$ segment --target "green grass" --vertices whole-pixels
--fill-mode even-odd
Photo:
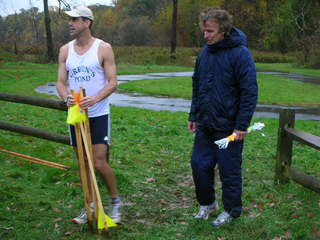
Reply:
[[[191,77],[172,77],[168,78],[158,79],[144,80],[134,81],[126,83],[120,84],[118,87],[119,90],[129,92],[137,92],[142,93],[148,95],[159,95],[173,97],[183,98],[187,99],[191,99],[192,91],[192,81]]]
[[[123,63],[117,64],[117,72],[119,75],[130,74],[138,74],[160,72],[178,72],[193,71],[192,67],[183,66],[167,65],[157,65],[151,64],[139,65]],[[58,64],[41,64],[26,62],[0,62],[0,68],[1,72],[7,72],[13,74],[20,75],[22,69],[25,74],[25,70],[36,71],[42,70],[45,71],[52,71],[57,72]],[[51,74],[50,77],[56,80],[56,75]]]
[[[303,106],[320,106],[320,85],[317,85],[295,81],[282,77],[259,73],[258,75],[259,95],[258,101],[262,104],[298,105]],[[191,88],[192,82],[191,77],[176,77],[172,78],[159,79],[135,81],[126,83],[119,85],[120,90],[132,92],[137,92],[149,95],[159,95],[189,99],[191,99],[192,93]]]
[[[69,171],[63,171],[17,159],[0,152],[0,167],[2,171],[0,178],[0,239],[18,240],[23,239],[78,239],[201,239],[226,239],[230,240],[265,239],[315,239],[320,233],[319,208],[320,200],[319,195],[294,183],[275,186],[273,182],[277,140],[278,119],[253,119],[266,123],[265,138],[258,133],[253,133],[246,139],[243,162],[244,193],[243,191],[244,209],[243,216],[230,224],[219,229],[213,229],[209,224],[213,217],[206,221],[195,220],[191,216],[197,209],[189,161],[191,152],[193,137],[187,130],[187,113],[158,112],[132,108],[112,107],[112,135],[111,164],[115,171],[119,190],[124,202],[124,224],[117,228],[111,229],[107,236],[99,236],[90,232],[88,228],[72,224],[69,219],[78,213],[83,204],[82,195],[74,153],[71,147],[27,136],[0,130],[0,146],[7,149],[71,166]],[[0,109],[0,121],[15,123],[61,133],[67,135],[66,113],[58,111],[12,103],[2,102]],[[32,90],[38,85],[55,78],[56,71],[43,73],[41,69],[25,70],[17,68],[14,73],[0,70],[0,92],[17,93],[34,96],[40,96]],[[319,152],[295,143],[294,150],[293,165],[298,168],[320,178],[320,159]],[[320,136],[319,123],[310,121],[296,121],[296,128]],[[104,205],[109,201],[107,193],[99,179]],[[220,182],[218,183],[217,197],[221,206]],[[15,74],[18,70],[22,77],[15,81]]]
[[[156,65],[152,64],[148,65],[143,65],[119,64],[118,66],[117,64],[118,73],[122,75],[125,74],[135,74],[150,73],[169,72],[189,72],[193,71],[193,68],[184,66],[164,65]]]
[[[256,66],[258,70],[265,71],[275,71],[284,72],[293,73],[310,76],[320,77],[320,69],[311,69],[298,67],[293,64],[289,63],[257,63]]]

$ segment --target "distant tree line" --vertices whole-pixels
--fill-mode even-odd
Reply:
[[[210,6],[221,7],[229,11],[234,16],[234,24],[245,32],[248,38],[250,47],[259,50],[276,51],[284,53],[296,51],[301,54],[300,60],[302,64],[313,63],[315,67],[320,65],[320,0],[310,0],[306,1],[296,0],[239,0],[235,1],[223,0],[114,0],[114,6],[89,6],[93,11],[96,19],[93,25],[94,35],[105,40],[116,46],[163,46],[172,47],[172,19],[174,15],[173,6],[177,5],[176,17],[177,21],[176,32],[177,47],[199,47],[204,43],[198,23],[198,16],[201,9]],[[23,51],[27,53],[38,54],[42,52],[46,44],[46,34],[44,22],[44,13],[35,7],[27,10],[22,9],[19,14],[14,14],[4,17],[0,17],[0,38],[1,46],[5,47],[13,52]],[[63,13],[63,8],[61,12],[50,12],[52,36],[56,55],[58,47],[70,40],[68,30],[68,19]]]

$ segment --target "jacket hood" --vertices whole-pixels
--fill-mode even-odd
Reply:
[[[216,43],[212,44],[207,44],[207,46],[210,52],[214,52],[218,51],[222,49],[234,48],[239,46],[242,45],[247,46],[247,38],[245,34],[240,30],[234,27],[233,27],[230,32],[230,35],[226,37],[222,40]]]

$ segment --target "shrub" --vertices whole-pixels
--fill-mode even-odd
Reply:
[[[305,62],[305,58],[302,53],[297,53],[296,56],[296,61],[298,65],[303,66],[307,68],[319,69],[320,67],[320,51],[318,48],[314,48],[310,53],[308,56],[307,60]]]
[[[251,51],[254,58],[255,62],[264,63],[291,63],[295,61],[295,56],[292,54],[283,54],[275,52],[269,52],[253,50]]]
[[[193,48],[177,48],[177,50],[174,58],[171,57],[170,51],[169,47],[165,48],[166,47],[133,47],[114,47],[115,56],[118,63],[141,64],[143,65],[148,64],[167,65],[171,65],[194,66],[194,58],[198,53],[199,49]]]

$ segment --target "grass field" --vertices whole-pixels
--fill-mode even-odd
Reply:
[[[275,186],[273,182],[276,151],[278,119],[253,119],[266,123],[265,138],[258,133],[253,133],[246,139],[243,162],[244,193],[243,191],[244,209],[243,216],[223,228],[213,229],[209,224],[213,217],[206,221],[199,221],[192,218],[192,214],[197,211],[190,166],[189,164],[193,137],[186,129],[187,113],[158,112],[147,110],[112,106],[112,135],[111,164],[116,173],[119,191],[124,202],[124,216],[123,225],[113,229],[105,236],[99,236],[91,233],[87,228],[72,224],[69,219],[78,213],[83,204],[82,196],[75,158],[71,147],[35,138],[0,130],[0,144],[3,148],[71,166],[70,171],[62,171],[31,163],[0,153],[0,165],[2,172],[0,179],[0,239],[69,239],[191,239],[232,239],[236,240],[259,239],[317,239],[320,235],[320,195],[293,183]],[[0,121],[9,122],[43,129],[67,135],[67,128],[65,123],[66,113],[58,111],[1,101],[0,112]],[[53,66],[19,66],[14,64],[8,69],[0,69],[0,92],[15,93],[26,95],[48,97],[34,92],[34,87],[56,80],[56,71]],[[320,152],[295,143],[293,162],[294,166],[320,179]],[[319,123],[310,121],[296,121],[296,128],[320,136]],[[109,200],[105,189],[100,183],[104,204],[107,205]],[[221,191],[217,182],[217,197],[221,206]],[[130,66],[125,72],[130,72]]]
[[[293,64],[289,63],[257,63],[256,65],[257,69],[261,70],[272,71],[286,72],[290,73],[294,73],[298,74],[305,75],[320,77],[320,69],[309,69],[298,67]]]

